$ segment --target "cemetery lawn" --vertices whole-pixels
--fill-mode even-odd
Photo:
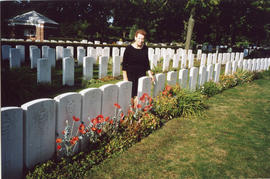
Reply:
[[[263,79],[256,80],[251,83],[229,89],[208,99],[207,103],[209,107],[202,116],[198,117],[194,116],[187,118],[176,118],[169,121],[164,126],[121,154],[116,154],[99,165],[92,168],[87,174],[87,178],[191,178],[259,178],[270,177],[270,76]]]

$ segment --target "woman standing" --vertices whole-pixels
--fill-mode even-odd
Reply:
[[[137,94],[138,84],[138,79],[146,75],[146,71],[148,74],[152,79],[152,83],[154,80],[154,78],[151,71],[150,72],[150,67],[148,53],[148,48],[144,43],[146,33],[144,30],[140,29],[136,31],[134,39],[136,40],[132,43],[133,44],[127,46],[125,51],[124,53],[122,65],[123,79],[125,81],[131,81],[132,83],[132,98],[136,98]]]

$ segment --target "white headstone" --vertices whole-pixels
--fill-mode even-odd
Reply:
[[[24,61],[25,63],[25,46],[23,45],[16,45],[16,48],[20,50],[20,55],[21,59],[20,59],[22,64]]]
[[[198,73],[198,69],[197,67],[193,67],[190,69],[189,84],[189,88],[191,91],[195,91],[196,89],[197,81]]]
[[[231,62],[235,60],[235,53],[230,53],[230,60]]]
[[[197,60],[201,60],[202,52],[202,51],[203,50],[199,49],[197,51],[197,57],[196,55]]]
[[[100,87],[103,93],[102,98],[102,109],[101,107],[102,112],[101,112],[104,117],[108,117],[112,118],[114,116],[115,108],[114,104],[117,103],[118,103],[118,86],[114,84],[107,84]]]
[[[198,85],[199,87],[204,85],[204,84],[206,81],[206,77],[207,73],[206,68],[205,66],[200,66],[199,73]]]
[[[72,46],[67,46],[67,49],[70,49],[72,59],[73,57],[74,59],[74,47]]]
[[[132,91],[132,82],[128,81],[121,81],[115,84],[118,86],[118,100],[117,100],[119,105],[120,105],[123,111],[124,115],[127,115],[128,113],[129,107],[130,107]]]
[[[220,63],[216,63],[215,65],[214,74],[214,82],[217,83],[219,82],[220,71],[221,69],[221,64]]]
[[[95,61],[94,57],[83,57],[83,79],[85,80],[89,80],[93,78],[93,65],[95,62]]]
[[[37,61],[40,57],[41,59],[40,49],[38,48],[31,48],[30,51],[30,55],[31,65],[31,69],[38,67],[37,66]]]
[[[83,57],[87,56],[86,55],[86,52],[84,48],[83,47],[81,48],[78,47],[77,50],[77,57],[78,63],[79,65],[83,65]]]
[[[120,56],[123,57],[124,53],[126,48],[125,47],[121,47],[120,50]]]
[[[96,50],[97,56],[102,56],[102,47],[96,47]]]
[[[189,60],[189,65],[188,63],[189,68],[192,68],[194,65],[194,54],[191,54]]]
[[[51,83],[51,66],[49,60],[46,58],[40,58],[39,60],[38,58],[37,69],[37,83]]]
[[[211,64],[209,65],[207,65],[207,74],[206,77],[207,75],[206,80],[207,82],[213,80],[213,65]]]
[[[174,55],[173,56],[173,68],[178,68],[180,59],[180,56],[176,54]]]
[[[258,71],[259,73],[261,65],[261,61],[258,57],[257,59],[257,63],[256,68],[257,66],[256,71]]]
[[[9,55],[10,51],[9,53],[11,46],[12,45],[2,45],[2,60],[8,60],[9,59]]]
[[[170,70],[169,69],[170,60],[169,55],[165,55],[167,56],[164,56],[163,65],[163,70],[162,68],[163,72]]]
[[[237,69],[238,64],[238,60],[237,62],[236,60],[232,62],[232,73],[235,73]]]
[[[223,64],[222,63],[222,55],[223,57],[222,53],[219,53],[218,55],[218,59],[217,63]]]
[[[91,56],[95,58],[96,60],[97,58],[97,54],[96,49],[92,48],[91,50],[90,48],[90,52],[89,56]],[[95,61],[95,63],[96,63],[96,62]]]
[[[106,56],[103,56],[99,57],[99,79],[103,78],[107,76],[108,66],[108,57]]]
[[[225,75],[230,75],[231,73],[231,72],[232,68],[231,70],[232,66],[231,68],[232,65],[230,61],[229,60],[226,64],[225,69]]]
[[[73,126],[73,122],[74,122],[73,130],[71,133],[74,134],[70,136],[74,136],[78,135],[76,133],[81,123],[79,121],[75,123],[73,120],[73,116],[81,119],[81,96],[79,93],[73,92],[69,92],[57,96],[53,99],[56,101],[56,107],[57,111],[56,114],[57,114],[56,119],[56,137],[59,138],[63,138],[64,136],[62,132],[63,131],[65,130],[66,125],[66,121],[68,121],[69,126]],[[79,145],[76,145],[75,151],[79,151],[78,150]]]
[[[47,46],[42,46],[42,58],[48,58],[48,49],[51,47]]]
[[[119,48],[115,47],[113,47],[112,52],[112,56],[120,56],[120,53]]]
[[[119,56],[113,56],[113,70],[112,68],[113,72],[112,70],[113,77],[115,77],[120,76],[121,66],[121,57]]]
[[[62,60],[63,58],[63,46],[56,46],[56,60]]]
[[[72,57],[71,49],[69,48],[63,48],[63,58],[70,57]]]
[[[19,68],[21,65],[21,63],[20,50],[16,48],[10,48],[10,53],[9,57],[10,61],[10,68]]]
[[[248,60],[243,60],[243,71],[247,71],[248,69]]]
[[[187,63],[186,54],[184,53],[182,54],[181,63],[181,69],[186,68],[186,61]]]
[[[212,57],[213,59],[212,55],[214,54],[210,53],[207,55],[207,66],[214,63],[212,63]]]
[[[163,91],[165,87],[166,77],[166,75],[162,73],[158,73],[160,74],[156,74],[155,77],[154,93],[153,97],[154,96],[155,97],[159,95],[159,93]]]
[[[248,61],[248,71],[252,71],[252,60],[250,58]],[[242,61],[241,59],[240,61]]]
[[[48,59],[51,66],[51,67],[55,67],[56,65],[56,52],[54,48],[49,48],[48,51]]]
[[[150,97],[151,95],[151,86],[152,88],[151,78],[146,76],[139,78],[138,83],[138,89],[137,96],[139,100],[141,96],[145,93],[149,95]]]
[[[239,60],[238,63],[238,64],[237,68],[242,70],[243,66],[243,60]]]
[[[28,168],[33,168],[37,164],[43,162],[52,158],[54,154],[55,150],[55,124],[56,126],[55,101],[52,99],[45,98],[43,99],[39,99],[31,101],[22,105],[21,107],[24,111],[24,130],[24,158],[25,166]]]
[[[179,84],[181,88],[187,88],[188,82],[188,70],[186,69],[181,69],[179,72]]]
[[[63,85],[73,86],[74,84],[74,59],[70,57],[67,57],[63,59],[63,74],[62,79]]]
[[[257,68],[257,61],[258,60],[254,59],[252,61],[252,72],[255,72]]]
[[[1,110],[1,163],[2,173],[1,177],[4,179],[5,178],[23,178],[23,111],[21,108],[17,107],[2,107]]]
[[[206,54],[204,52],[202,55],[200,66],[205,66],[206,64]]]
[[[102,56],[107,56],[109,59],[110,55],[110,48],[108,47],[104,47],[104,49],[102,51]]]
[[[167,84],[171,86],[175,86],[177,82],[177,72],[175,71],[171,71],[167,73]]]
[[[156,67],[157,67],[158,59],[158,55],[155,55],[155,53],[152,57],[152,59],[150,59],[150,68],[153,69]]]

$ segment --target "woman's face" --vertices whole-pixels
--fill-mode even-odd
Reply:
[[[138,47],[142,47],[144,43],[144,35],[140,34],[137,34],[137,36],[135,36],[135,42]]]

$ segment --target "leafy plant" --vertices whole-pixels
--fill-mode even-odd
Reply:
[[[220,93],[220,92],[222,89],[222,87],[216,83],[212,81],[208,81],[210,82],[206,82],[200,89],[201,94],[206,95],[208,97],[210,97],[216,94]]]

